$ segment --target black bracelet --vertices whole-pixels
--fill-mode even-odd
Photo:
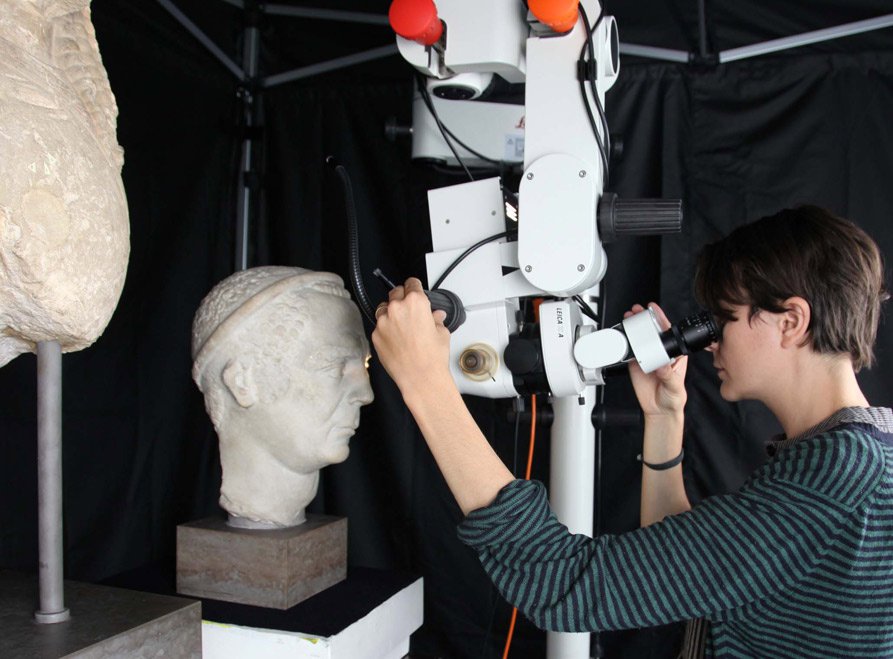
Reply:
[[[654,464],[643,461],[642,454],[637,455],[637,460],[650,469],[660,471],[669,469],[678,465],[682,462],[684,455],[684,449],[682,449],[679,455],[671,460],[663,463]]]

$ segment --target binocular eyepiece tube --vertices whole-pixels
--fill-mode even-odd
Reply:
[[[719,331],[712,314],[708,312],[703,312],[686,317],[659,335],[663,346],[670,358],[690,354],[704,349],[719,340]]]
[[[654,312],[649,308],[624,320],[618,328],[622,330],[628,343],[629,350],[626,357],[619,363],[607,366],[602,372],[605,376],[617,374],[630,358],[635,359],[647,374],[665,365],[678,356],[688,355],[706,348],[719,339],[720,333],[711,313],[703,312],[686,317],[666,330],[661,331]]]

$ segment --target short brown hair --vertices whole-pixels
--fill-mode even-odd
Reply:
[[[782,211],[738,228],[724,238],[705,247],[700,253],[695,280],[695,292],[697,300],[721,320],[729,318],[728,304],[750,305],[751,316],[762,309],[776,314],[784,310],[783,301],[795,295],[804,298],[811,307],[809,334],[812,348],[819,353],[834,354],[849,353],[856,371],[871,366],[874,360],[873,350],[882,302],[888,298],[884,283],[884,265],[878,246],[867,233],[852,223],[816,206],[807,205]]]

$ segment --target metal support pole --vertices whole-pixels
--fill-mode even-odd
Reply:
[[[62,365],[60,344],[55,341],[37,343],[37,347],[38,467],[39,597],[39,610],[35,612],[35,620],[39,623],[55,623],[70,619],[70,612],[64,605],[63,566],[62,463]]]
[[[551,431],[550,504],[557,517],[572,533],[592,536],[594,519],[594,490],[595,452],[594,429],[591,418],[596,396],[595,387],[589,387],[584,392],[585,398],[582,405],[577,397],[556,398],[552,400],[554,419]],[[587,633],[568,633],[548,632],[547,637],[547,659],[589,659],[591,635]]]
[[[255,137],[253,129],[257,126],[257,115],[260,99],[256,96],[260,90],[257,81],[259,65],[260,39],[260,30],[257,24],[260,8],[254,7],[252,16],[247,17],[248,22],[244,32],[243,55],[243,67],[246,84],[239,89],[242,104],[244,135],[242,141],[242,150],[237,187],[235,266],[236,270],[248,269],[249,243],[249,236],[251,220],[251,209],[254,202],[252,189],[254,169],[253,141]]]
[[[708,58],[707,30],[706,7],[706,0],[698,0],[698,10],[699,42],[699,53],[701,58]]]
[[[618,51],[622,54],[640,57],[680,63],[687,63],[690,59],[689,52],[630,43],[620,42]]]
[[[893,27],[893,14],[887,14],[879,17],[845,24],[825,29],[813,31],[790,37],[781,38],[748,46],[723,51],[719,53],[719,63],[724,63],[761,55],[810,44],[821,42],[885,28]]]
[[[718,53],[719,63],[726,63],[810,44],[822,42],[866,32],[893,27],[893,14],[887,14],[876,18],[863,20],[793,36],[781,38],[747,46],[722,51]],[[619,48],[620,53],[640,57],[682,63],[690,61],[692,56],[688,52],[621,42]],[[703,40],[698,49],[701,56],[705,55],[707,41]],[[699,31],[706,36],[706,21],[703,26],[699,25]],[[699,13],[699,21],[703,14]]]
[[[203,31],[169,0],[157,0],[160,5],[167,11],[202,45],[217,59],[237,77],[242,79],[243,75],[241,70]]]
[[[266,88],[304,78],[374,60],[399,54],[399,49],[395,43],[384,46],[303,67],[290,71],[269,76],[263,80],[263,86]]]
[[[387,26],[389,25],[389,17],[385,14],[376,14],[304,7],[299,7],[288,5],[268,4],[265,9],[268,14],[305,18]]]

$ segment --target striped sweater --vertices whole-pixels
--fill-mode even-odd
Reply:
[[[570,534],[549,509],[542,483],[515,480],[504,488],[490,506],[471,512],[459,527],[460,539],[477,551],[484,567],[504,597],[541,628],[558,631],[596,631],[650,626],[704,616],[712,622],[707,657],[893,657],[893,436],[870,424],[848,423],[782,448],[734,494],[711,497],[687,512],[631,532],[596,539]]]

